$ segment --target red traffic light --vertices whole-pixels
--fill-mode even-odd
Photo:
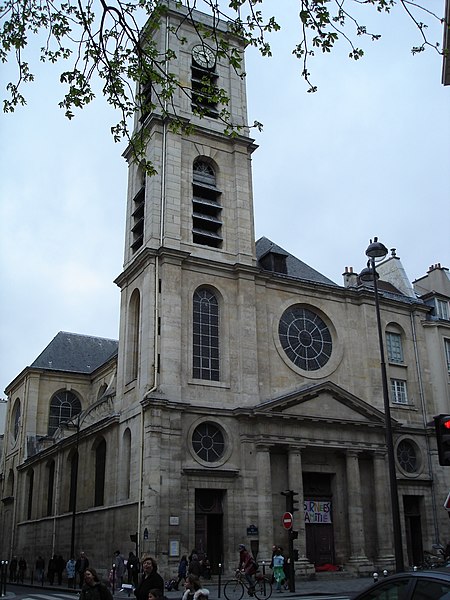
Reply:
[[[450,466],[450,415],[441,414],[434,417],[436,436],[436,440],[439,460],[439,464],[443,466]]]

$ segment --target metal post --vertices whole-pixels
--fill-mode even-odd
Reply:
[[[112,568],[112,591],[113,595],[115,591],[115,579],[116,567],[115,563],[113,563]]]
[[[218,598],[222,597],[221,596],[221,581],[222,569],[222,565],[220,562],[218,565],[219,570],[218,577]]]
[[[371,256],[369,260],[373,274],[373,278],[375,302],[379,342],[380,358],[385,420],[385,432],[387,451],[389,472],[390,494],[395,557],[396,571],[400,572],[404,571],[403,550],[402,546],[401,527],[395,460],[390,407],[383,339],[380,311],[376,269],[375,268],[375,258]]]

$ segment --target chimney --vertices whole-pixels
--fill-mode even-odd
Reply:
[[[343,273],[344,285],[346,288],[358,287],[358,274],[353,272],[353,267],[349,267],[345,266],[345,272]]]

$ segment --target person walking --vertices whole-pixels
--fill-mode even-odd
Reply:
[[[180,582],[183,581],[181,580],[186,581],[188,563],[186,555],[183,555],[180,560],[178,567],[178,571],[177,580],[174,586],[174,590],[178,591]]]
[[[126,567],[127,569],[128,583],[133,585],[136,588],[138,584],[139,565],[139,561],[135,554],[130,550]]]
[[[273,564],[273,575],[276,582],[276,589],[278,592],[282,592],[282,586],[285,580],[284,565],[285,560],[281,550],[279,547],[276,550],[272,560]]]
[[[68,587],[71,588],[75,588],[76,566],[76,562],[73,556],[71,556],[67,562],[65,567],[66,569],[68,583]]]
[[[126,568],[124,558],[120,551],[121,550],[116,550],[114,554],[115,558],[114,557],[115,563],[115,581],[117,588],[122,587],[123,579]]]
[[[9,567],[9,582],[14,583],[16,583],[17,579],[17,575],[18,563],[17,557],[13,556],[10,562]]]
[[[200,562],[197,554],[193,552],[190,561],[188,565],[188,573],[197,576],[195,577],[200,577],[201,575],[201,564]]]
[[[84,574],[85,570],[89,567],[89,561],[85,553],[81,552],[79,557],[76,562],[76,574],[78,577],[79,581],[79,585],[80,589],[83,585],[84,579]]]
[[[80,594],[80,600],[113,600],[113,596],[107,586],[100,581],[96,571],[92,567],[87,567],[84,572],[83,576],[84,582]]]
[[[52,555],[54,556],[49,559],[47,570],[47,578],[51,586],[52,584],[53,586],[55,577],[57,565],[57,559],[56,555]]]
[[[22,557],[20,557],[18,563],[18,580],[20,583],[24,583],[25,574],[27,569],[27,565],[26,560]]]
[[[157,571],[157,564],[154,558],[145,555],[142,560],[143,575],[138,585],[134,591],[137,600],[148,600],[148,594],[151,589],[160,589],[163,594],[164,592],[164,581],[160,574]]]
[[[62,577],[66,562],[65,561],[61,555],[57,555],[55,561],[56,570],[57,582],[60,587],[62,584]]]
[[[36,560],[35,565],[36,580],[40,583],[43,584],[44,579],[45,565],[45,561],[41,555],[40,554]]]

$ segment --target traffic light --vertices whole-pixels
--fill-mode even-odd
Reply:
[[[289,539],[293,540],[298,539],[298,531],[295,531],[291,529],[289,532]]]
[[[434,417],[437,445],[439,460],[439,464],[443,466],[450,466],[450,415],[441,414]]]
[[[283,492],[280,494],[286,497],[286,511],[291,513],[292,514],[297,511],[299,510],[298,507],[298,503],[299,501],[294,497],[299,495],[297,494],[299,493],[292,491],[294,490],[287,490]]]

